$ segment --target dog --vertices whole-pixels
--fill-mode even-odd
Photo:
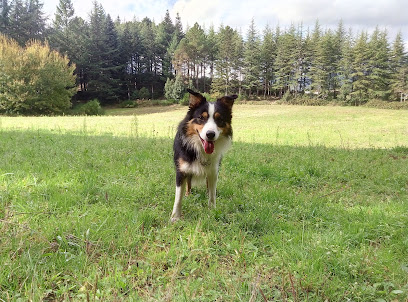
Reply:
[[[180,123],[175,138],[173,147],[174,151],[174,160],[176,171],[176,181],[175,200],[171,218],[172,223],[179,220],[181,215],[181,206],[183,195],[188,196],[191,192],[191,185],[200,181],[206,179],[208,195],[208,203],[209,207],[216,207],[216,187],[219,167],[223,156],[231,145],[232,139],[232,129],[231,125],[232,115],[232,108],[237,95],[224,96],[213,103],[206,100],[200,93],[187,89],[190,94],[189,108],[185,117]]]

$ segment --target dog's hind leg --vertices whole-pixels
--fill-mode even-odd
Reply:
[[[187,177],[186,186],[186,191],[185,195],[188,196],[191,194],[191,187],[192,175],[188,175]]]
[[[176,177],[176,183],[175,200],[171,217],[171,221],[174,222],[180,219],[181,213],[181,209],[182,199],[185,192],[185,188],[186,178],[184,174],[185,173],[177,172]]]
[[[208,193],[209,197],[208,204],[209,207],[216,207],[216,187],[218,175],[217,174],[219,173],[215,172],[208,175],[207,176],[207,181]]]

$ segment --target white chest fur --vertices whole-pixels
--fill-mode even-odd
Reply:
[[[203,149],[201,143],[195,144],[198,155],[197,159],[192,162],[182,162],[179,167],[180,171],[193,176],[197,182],[197,180],[202,178],[205,179],[205,176],[218,173],[219,164],[222,157],[224,153],[228,150],[231,145],[231,138],[229,137],[221,136],[215,143],[215,151],[211,154],[206,154]]]

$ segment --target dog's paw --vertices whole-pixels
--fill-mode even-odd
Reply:
[[[171,217],[170,221],[171,223],[175,223],[180,220],[180,216],[173,216],[175,217]]]

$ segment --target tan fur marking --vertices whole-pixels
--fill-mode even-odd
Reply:
[[[188,136],[192,136],[197,134],[197,130],[199,133],[203,129],[204,125],[201,125],[193,123],[191,119],[187,124],[187,128],[186,135]]]
[[[182,158],[179,158],[178,161],[178,166],[179,168],[183,166],[182,165],[186,163]]]
[[[231,135],[232,131],[232,129],[231,124],[227,123],[226,123],[224,127],[220,128],[221,130],[222,128],[222,133],[226,135]]]
[[[217,111],[214,115],[215,120],[216,119],[220,117],[220,113],[218,112]]]
[[[203,112],[202,115],[203,118],[206,119],[208,118],[208,113],[207,112]]]

